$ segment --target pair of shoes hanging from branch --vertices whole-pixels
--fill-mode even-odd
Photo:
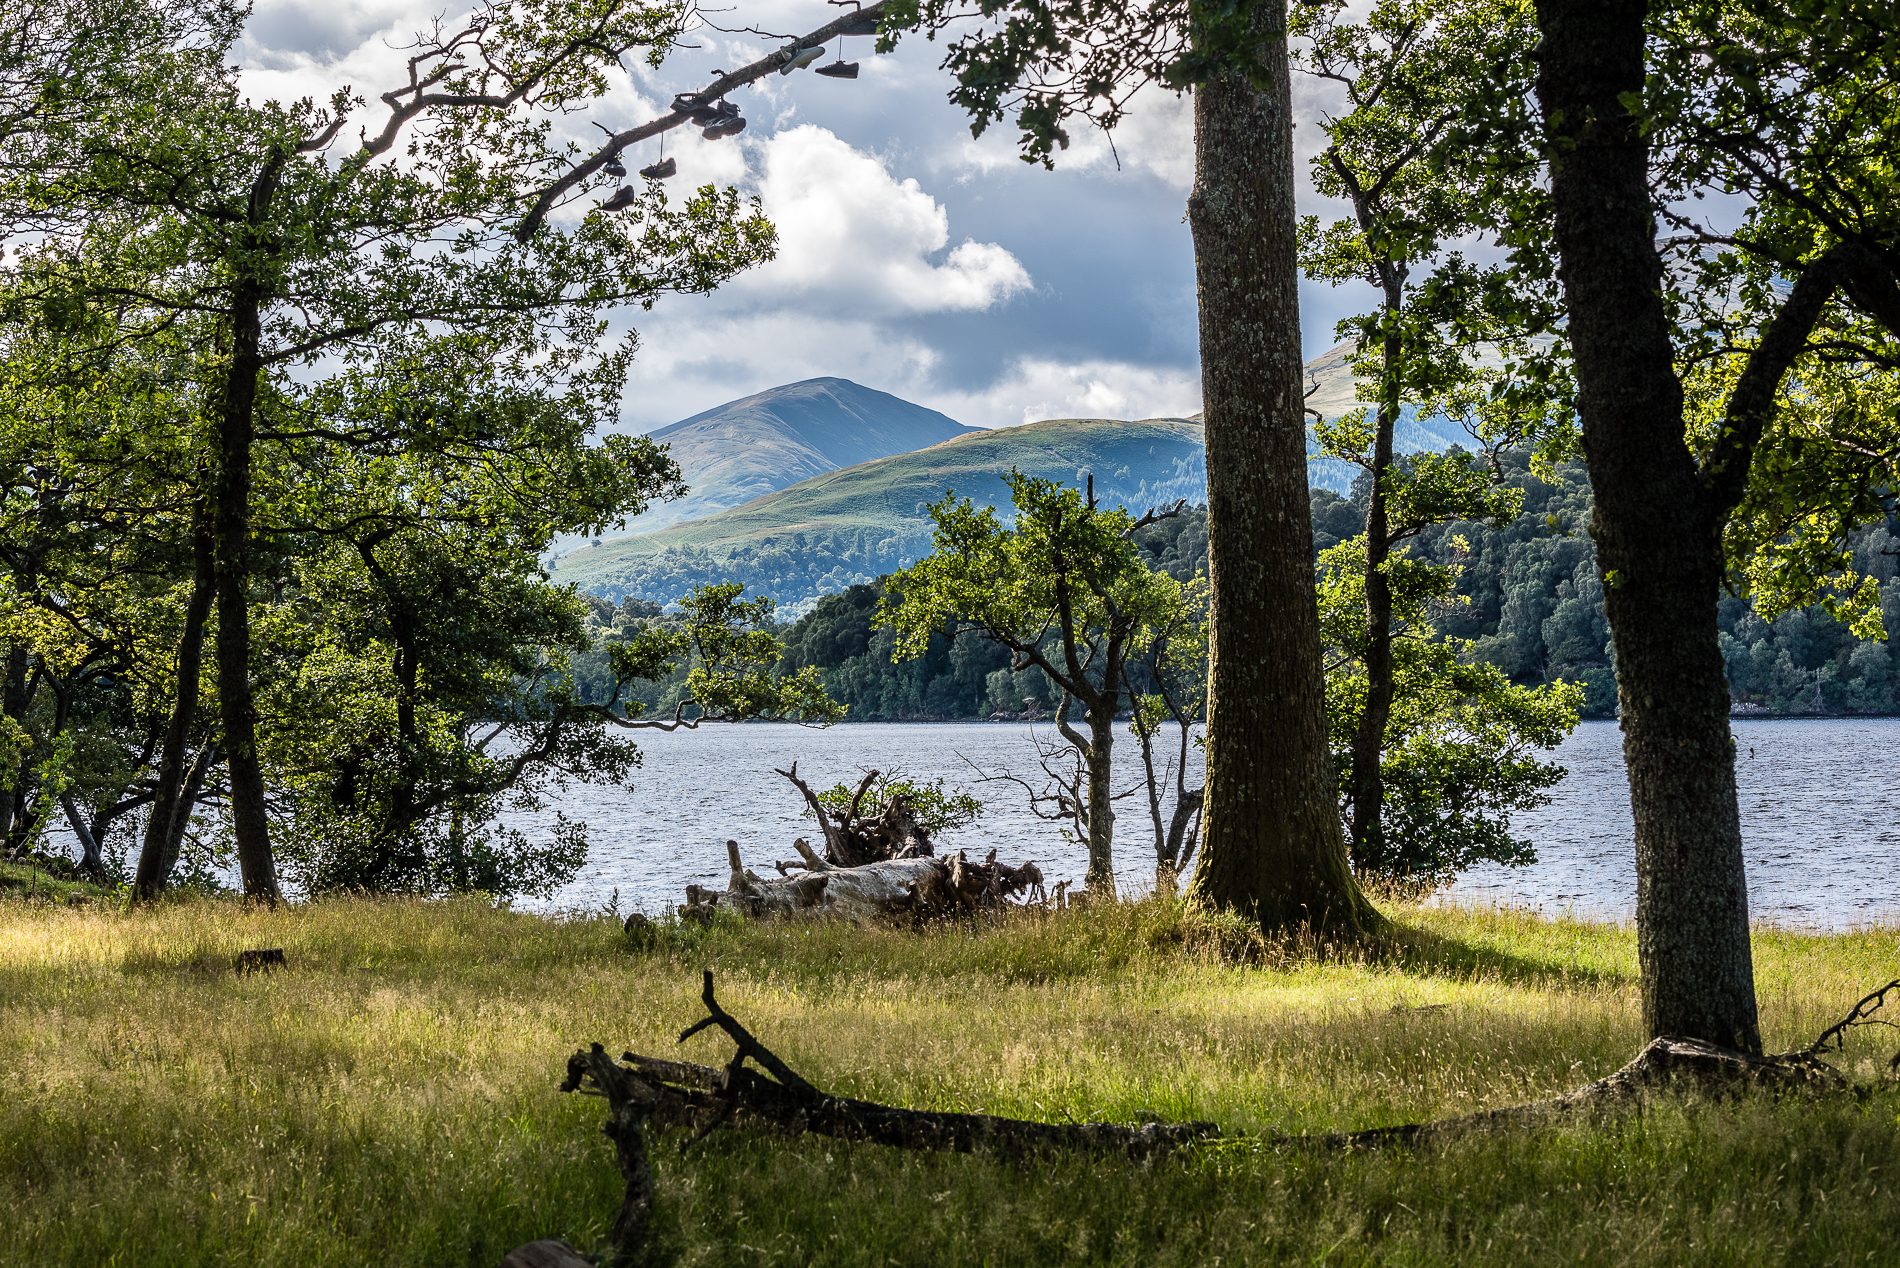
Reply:
[[[876,34],[877,18],[873,16],[838,31],[838,52],[834,62],[816,68],[815,73],[821,76],[838,79],[857,79],[859,72],[859,63],[843,61],[844,40],[847,35]],[[823,55],[824,48],[822,44],[801,48],[795,43],[787,47],[792,55],[780,69],[780,75],[789,75],[792,71],[809,67]],[[858,0],[827,0],[830,4],[839,5],[849,3],[857,6]]]
[[[631,205],[638,199],[638,190],[624,183],[628,171],[618,151],[605,161],[600,170],[618,182],[613,193],[600,204],[605,211],[619,211]],[[640,169],[639,176],[649,179],[663,179],[677,174],[676,160],[664,156],[664,133],[660,133],[661,159]]]
[[[840,17],[733,72],[715,71],[713,81],[698,93],[677,93],[665,115],[617,133],[609,132],[608,144],[541,189],[512,233],[519,242],[528,242],[539,230],[548,215],[597,171],[609,171],[609,163],[625,171],[619,156],[623,149],[685,123],[700,127],[705,138],[713,141],[741,133],[747,125],[737,106],[725,100],[727,94],[776,71],[784,73],[817,63],[832,37],[839,37],[837,61],[815,68],[819,74],[836,79],[857,79],[859,63],[843,61],[843,38],[877,34],[891,0],[878,0],[865,6],[858,0],[827,0],[831,3],[858,5],[858,10]],[[599,206],[614,212],[631,207],[638,199],[638,191],[621,183]],[[664,179],[678,173],[678,163],[665,157],[663,149],[659,160],[639,170],[647,179]]]

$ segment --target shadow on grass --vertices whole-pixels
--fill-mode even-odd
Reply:
[[[1379,959],[1408,971],[1455,977],[1496,979],[1516,985],[1545,987],[1570,983],[1593,985],[1625,985],[1635,980],[1629,974],[1553,958],[1525,955],[1467,941],[1395,920],[1376,950]]]

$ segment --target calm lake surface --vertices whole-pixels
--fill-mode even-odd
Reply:
[[[680,901],[689,881],[723,888],[727,872],[724,842],[735,839],[749,868],[769,874],[772,859],[794,860],[793,838],[820,836],[794,786],[773,771],[799,762],[799,774],[816,788],[849,782],[871,767],[973,788],[987,803],[977,824],[944,837],[939,847],[1037,862],[1050,883],[1084,873],[1086,853],[1029,813],[1021,788],[996,782],[979,786],[966,758],[987,770],[1037,771],[1034,746],[1023,724],[963,724],[847,724],[820,731],[781,725],[728,726],[640,737],[647,761],[630,789],[574,787],[557,808],[589,824],[594,849],[582,874],[546,906],[568,908],[598,905],[617,889],[622,906],[658,911]],[[1791,926],[1842,928],[1900,914],[1900,719],[1775,721],[1736,719],[1738,777],[1753,919]],[[1488,866],[1469,874],[1443,897],[1621,919],[1633,914],[1635,886],[1631,821],[1619,730],[1614,722],[1585,722],[1556,755],[1569,772],[1551,805],[1516,820],[1538,849],[1539,862],[1522,870]],[[1143,793],[1118,802],[1116,861],[1123,888],[1141,888],[1153,877],[1152,834]],[[1118,790],[1140,779],[1138,747],[1117,735]],[[535,828],[533,818],[515,817],[516,826]]]

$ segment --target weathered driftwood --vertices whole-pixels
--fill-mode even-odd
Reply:
[[[895,794],[874,807],[865,807],[865,797],[881,773],[876,770],[867,771],[844,810],[828,809],[808,784],[798,776],[796,761],[789,770],[774,770],[795,785],[820,824],[825,846],[824,859],[836,867],[857,867],[881,861],[934,856],[935,847],[905,796]]]
[[[614,1230],[616,1265],[632,1263],[643,1238],[654,1192],[644,1133],[648,1120],[696,1128],[682,1152],[717,1128],[731,1126],[796,1134],[809,1133],[915,1150],[992,1151],[1014,1155],[1061,1150],[1114,1154],[1143,1159],[1223,1135],[1213,1122],[1117,1124],[1036,1122],[989,1115],[915,1110],[826,1094],[793,1070],[718,1004],[711,970],[706,970],[701,995],[709,1015],[680,1033],[680,1042],[715,1025],[733,1041],[736,1051],[728,1066],[717,1068],[627,1052],[615,1063],[598,1043],[570,1057],[562,1090],[601,1096],[609,1101],[610,1116],[602,1131],[614,1142],[627,1189]],[[1856,1025],[1889,1024],[1875,1016],[1900,979],[1869,995],[1805,1050],[1759,1057],[1691,1039],[1655,1038],[1620,1070],[1563,1096],[1470,1115],[1349,1132],[1292,1135],[1273,1133],[1255,1139],[1279,1148],[1356,1149],[1423,1144],[1453,1136],[1537,1127],[1575,1114],[1636,1108],[1655,1093],[1670,1089],[1722,1095],[1751,1090],[1785,1093],[1829,1093],[1848,1090],[1847,1081],[1818,1055]],[[1900,1053],[1890,1065],[1900,1071]]]
[[[689,884],[685,904],[677,909],[682,919],[705,920],[723,908],[753,919],[776,916],[819,915],[863,919],[902,917],[920,919],[960,914],[1000,905],[1018,893],[1041,896],[1043,878],[1033,862],[1014,867],[996,862],[995,850],[981,863],[971,863],[962,851],[943,859],[926,856],[883,859],[854,866],[839,866],[820,856],[804,838],[793,842],[802,862],[777,862],[778,877],[766,878],[744,867],[736,840],[727,842],[731,878],[724,892]]]

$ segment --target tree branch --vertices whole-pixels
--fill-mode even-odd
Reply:
[[[1797,279],[1788,298],[1764,330],[1729,398],[1721,435],[1703,465],[1701,478],[1722,516],[1733,510],[1744,496],[1755,448],[1776,409],[1776,399],[1788,370],[1807,348],[1807,341],[1836,290],[1850,285],[1877,305],[1873,315],[1900,335],[1900,291],[1883,257],[1858,242],[1844,242],[1834,246],[1809,265]]]
[[[880,0],[860,10],[849,12],[759,60],[718,78],[697,94],[676,96],[673,110],[645,124],[611,135],[603,147],[539,193],[514,235],[523,244],[531,240],[561,196],[590,177],[625,148],[688,122],[690,108],[714,103],[733,90],[756,81],[786,65],[798,49],[818,46],[869,18],[882,18],[887,0]]]

